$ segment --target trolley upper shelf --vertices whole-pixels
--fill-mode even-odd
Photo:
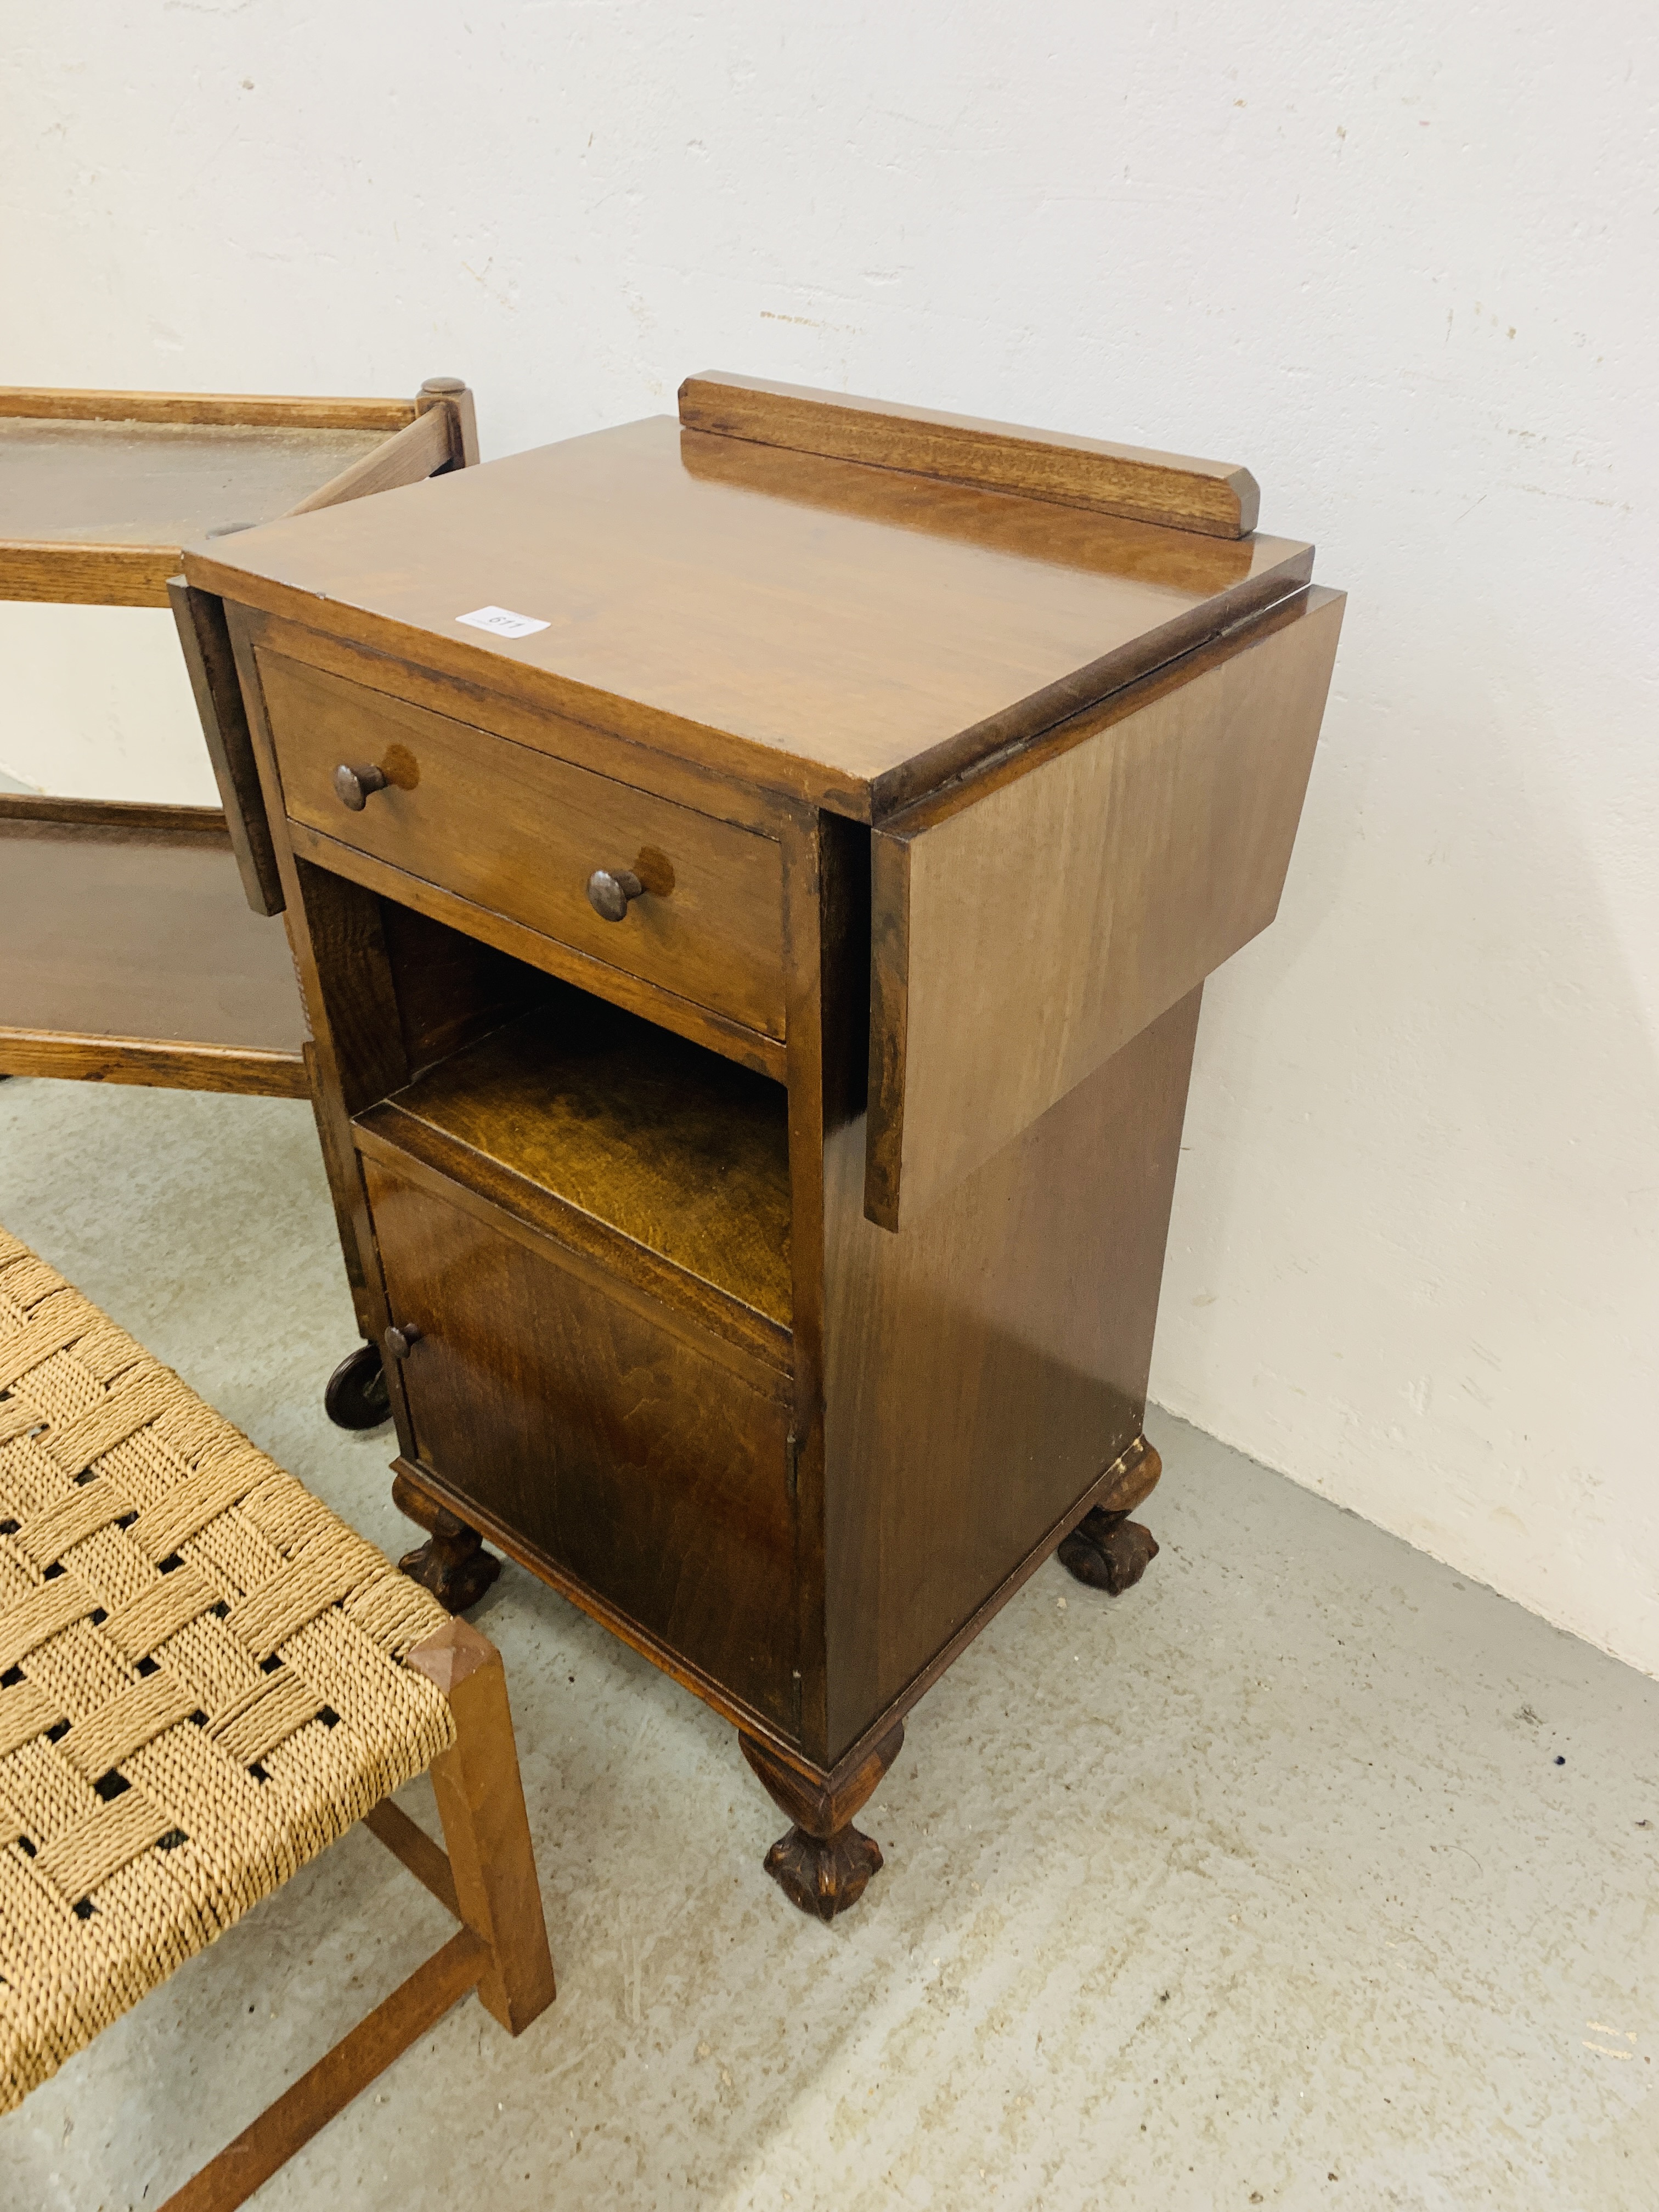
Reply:
[[[413,401],[0,388],[0,599],[165,607],[167,578],[179,570],[182,544],[284,514],[345,471],[360,465],[416,417]]]

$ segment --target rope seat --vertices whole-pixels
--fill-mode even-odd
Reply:
[[[453,1744],[455,1722],[443,1692],[403,1659],[449,1623],[443,1608],[19,1241],[0,1228],[0,2113],[10,2110],[64,2062]]]

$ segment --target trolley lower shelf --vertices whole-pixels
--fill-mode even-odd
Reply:
[[[216,809],[144,805],[0,793],[0,1073],[60,1077],[283,1097],[308,1097],[304,1018],[283,922],[249,910],[222,815]]]

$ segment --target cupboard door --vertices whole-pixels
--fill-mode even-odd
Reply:
[[[635,1304],[614,1300],[559,1263],[555,1246],[538,1252],[368,1158],[363,1163],[394,1320],[421,1332],[402,1370],[420,1462],[501,1527],[730,1693],[793,1733],[796,1655],[793,1508],[787,1491],[787,1408],[651,1318]]]
[[[1283,888],[1328,688],[1344,602],[1342,594],[1315,587],[1238,638],[1219,640],[1036,741],[1025,753],[884,822],[872,836],[872,1003],[865,1209],[869,1219],[894,1231],[1001,1149],[1273,921]]]

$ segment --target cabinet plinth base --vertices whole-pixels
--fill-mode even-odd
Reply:
[[[884,1862],[878,1844],[853,1825],[853,1817],[871,1796],[902,1748],[904,1726],[899,1722],[854,1770],[817,1783],[786,1765],[753,1739],[740,1734],[739,1741],[745,1759],[780,1808],[791,1817],[793,1826],[768,1850],[763,1867],[798,1908],[827,1923],[857,1902]]]
[[[501,1560],[483,1548],[481,1534],[431,1497],[401,1470],[394,1475],[393,1502],[405,1516],[429,1531],[428,1542],[404,1555],[398,1562],[400,1571],[427,1588],[451,1613],[465,1613],[478,1601],[501,1573]]]

